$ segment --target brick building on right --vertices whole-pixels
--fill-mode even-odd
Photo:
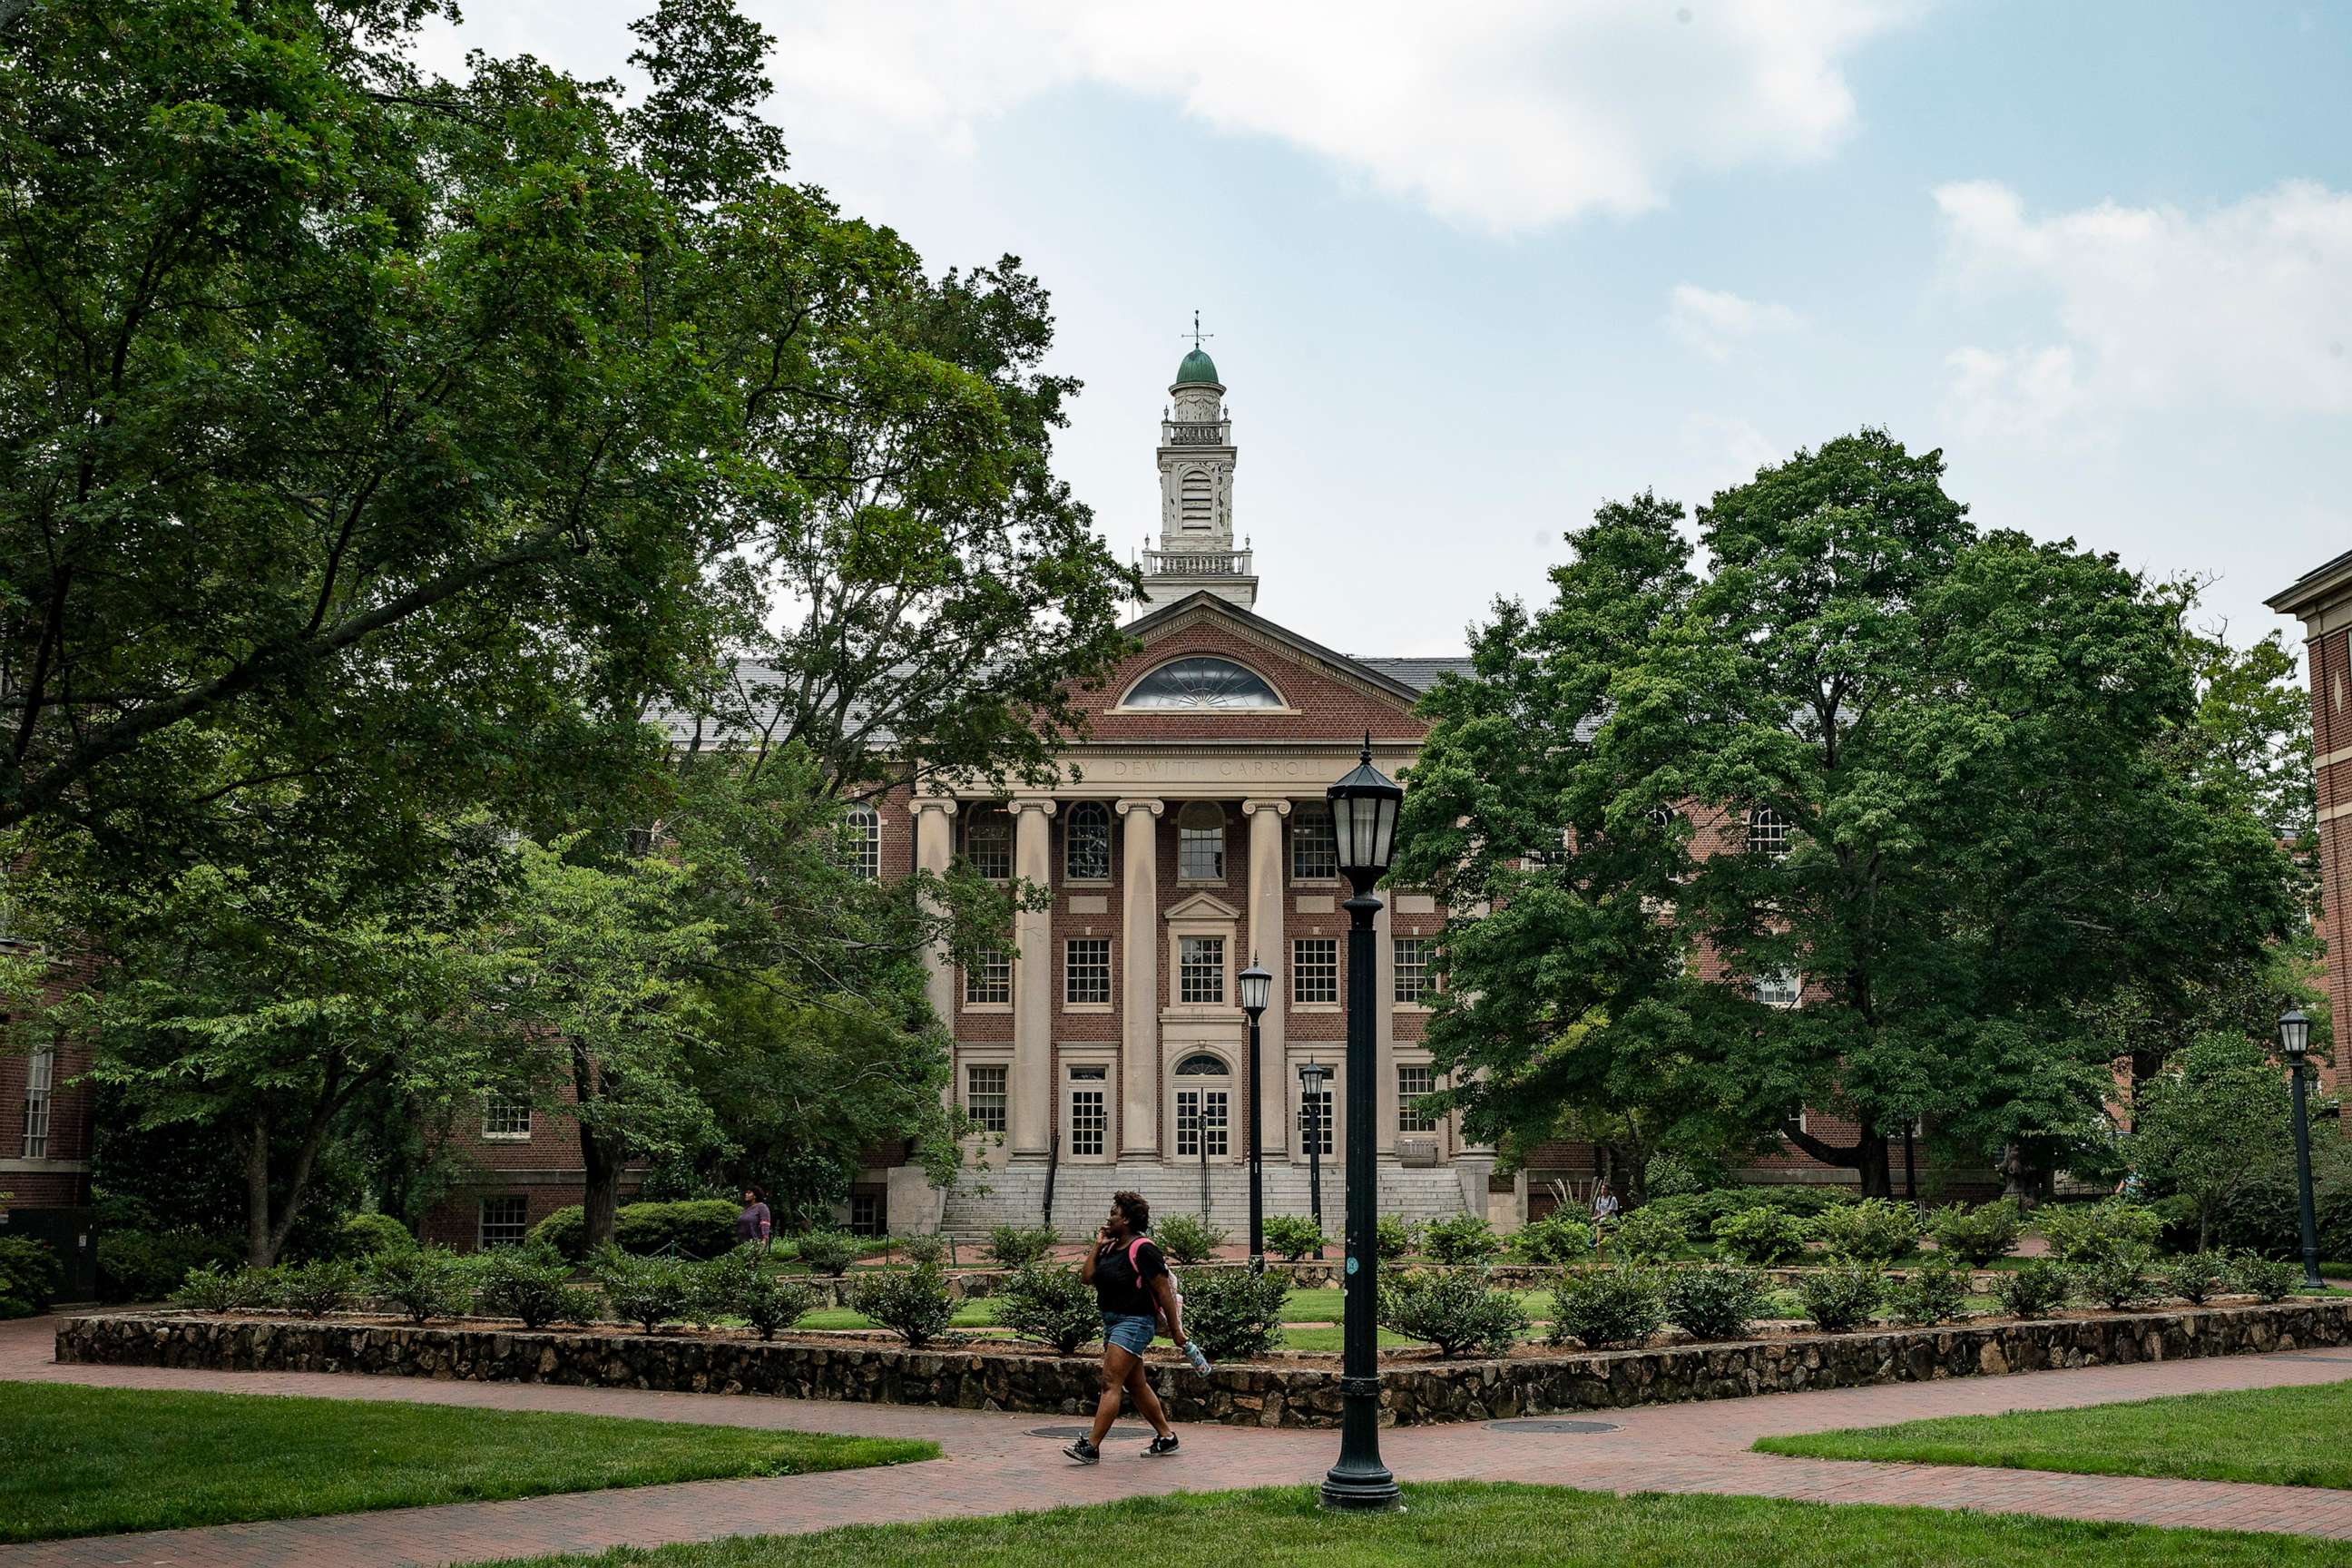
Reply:
[[[2315,793],[2315,821],[2325,930],[2329,934],[2345,930],[2347,878],[2352,878],[2352,552],[2346,552],[2312,571],[2265,602],[2273,611],[2298,618],[2305,627],[2306,664],[2313,699],[2312,735]],[[2352,1019],[2352,957],[2331,939],[2326,960],[2326,987],[2331,1016],[2340,1032]],[[2324,1082],[2342,1076],[2341,1060]]]

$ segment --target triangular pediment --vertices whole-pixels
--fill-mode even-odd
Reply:
[[[1171,907],[1163,917],[1170,921],[1189,920],[1202,921],[1239,921],[1240,910],[1208,892],[1198,892]]]

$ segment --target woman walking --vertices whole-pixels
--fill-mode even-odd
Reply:
[[[1136,1193],[1123,1190],[1113,1196],[1111,1208],[1082,1269],[1082,1279],[1094,1286],[1105,1330],[1101,1392],[1090,1432],[1067,1446],[1063,1452],[1081,1465],[1097,1463],[1102,1441],[1119,1412],[1123,1394],[1131,1394],[1138,1411],[1157,1433],[1144,1452],[1151,1458],[1175,1454],[1180,1444],[1146,1375],[1143,1357],[1162,1319],[1171,1340],[1181,1350],[1188,1342],[1180,1317],[1181,1306],[1160,1247],[1149,1238],[1150,1210],[1147,1201]]]

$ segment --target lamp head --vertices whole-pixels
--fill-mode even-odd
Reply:
[[[1259,1017],[1270,1005],[1270,993],[1273,977],[1271,973],[1263,968],[1254,955],[1252,964],[1236,977],[1241,1009],[1254,1020]]]
[[[2301,1064],[2308,1048],[2311,1023],[2299,1006],[2292,1006],[2278,1021],[2279,1035],[2283,1049],[2290,1063]]]
[[[1331,784],[1326,793],[1331,814],[1339,868],[1360,892],[1367,892],[1387,871],[1392,859],[1394,826],[1403,790],[1371,764],[1370,731],[1366,731],[1358,767]]]

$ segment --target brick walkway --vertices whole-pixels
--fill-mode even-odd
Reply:
[[[937,1439],[946,1457],[920,1465],[799,1478],[709,1482],[0,1547],[0,1568],[305,1564],[305,1568],[446,1564],[493,1558],[1106,1501],[1130,1495],[1314,1481],[1336,1455],[1335,1433],[1187,1426],[1181,1458],[1147,1462],[1128,1441],[1091,1470],[1067,1465],[1054,1440],[1025,1434],[1067,1418],[772,1399],[317,1374],[202,1373],[142,1368],[57,1366],[48,1359],[54,1323],[0,1324],[0,1378],[434,1403]],[[1563,1436],[1467,1425],[1397,1429],[1382,1435],[1384,1458],[1402,1480],[1506,1479],[1600,1489],[1743,1494],[1818,1501],[1909,1504],[2171,1526],[2293,1531],[2352,1540],[2352,1493],[2233,1484],[1790,1458],[1744,1451],[1757,1436],[1937,1415],[2077,1405],[2200,1391],[2333,1382],[2352,1378],[2352,1349],[1886,1386],[1592,1413],[1612,1431]]]

